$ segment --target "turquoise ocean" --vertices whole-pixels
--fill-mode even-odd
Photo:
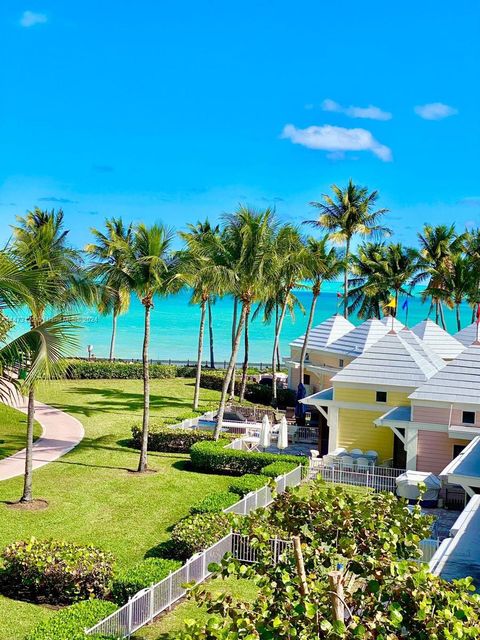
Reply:
[[[174,296],[156,299],[152,315],[151,345],[150,351],[151,359],[196,360],[198,328],[200,317],[199,307],[189,304],[190,293],[185,290]],[[133,296],[129,311],[118,319],[116,347],[115,355],[120,358],[137,359],[141,357],[144,318],[142,304]],[[111,332],[111,316],[101,316],[96,310],[86,309],[78,312],[81,326],[79,356],[87,356],[87,345],[92,344],[95,357],[108,357]],[[231,340],[231,328],[233,304],[231,298],[226,297],[216,301],[212,308],[213,316],[215,359],[220,362],[229,357]],[[273,338],[273,324],[263,324],[260,313],[258,318],[251,323],[250,336],[250,362],[270,362]],[[286,317],[281,338],[281,357],[288,355],[288,346],[290,342],[304,333],[312,295],[306,290],[297,290],[296,295],[305,308],[305,314],[297,310],[294,318]],[[340,283],[326,283],[317,303],[314,323],[318,324],[336,312],[339,299],[336,293],[342,289]],[[408,326],[412,326],[426,318],[429,308],[429,303],[422,304],[418,290],[408,303]],[[445,309],[445,317],[448,330],[452,333],[456,332],[455,312]],[[471,322],[471,308],[463,304],[461,314],[463,327]],[[17,316],[16,333],[27,330],[28,326],[26,317]],[[206,324],[204,351],[204,360],[209,358],[208,329]],[[397,318],[405,324],[406,314],[401,307],[404,299],[401,298]],[[353,315],[350,319],[355,325],[362,322]],[[239,355],[239,361],[243,356],[243,349]]]

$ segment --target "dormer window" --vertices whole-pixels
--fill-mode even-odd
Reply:
[[[309,361],[309,354],[308,351],[305,355],[305,361]]]
[[[475,424],[475,412],[471,411],[463,411],[462,414],[462,423],[471,425]]]
[[[339,367],[342,368],[344,367],[344,359],[339,359]]]
[[[387,392],[385,391],[377,391],[376,394],[376,402],[385,403],[387,402]]]

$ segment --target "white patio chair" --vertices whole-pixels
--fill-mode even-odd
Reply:
[[[357,448],[353,449],[348,453],[353,456],[357,455],[358,456],[363,456],[363,452],[361,449]]]
[[[365,456],[374,458],[378,458],[378,452],[374,450],[369,450],[365,452]]]
[[[365,472],[369,470],[370,466],[369,460],[365,457],[359,457],[356,461],[356,470],[360,472]]]
[[[327,454],[328,455],[324,455],[322,459],[324,466],[334,466],[335,462],[335,459],[333,455]]]
[[[347,455],[345,455],[340,458],[340,466],[343,471],[353,471],[354,469],[354,460],[351,456]]]
[[[319,451],[314,449],[310,449],[310,455],[312,459],[315,459],[319,457]]]

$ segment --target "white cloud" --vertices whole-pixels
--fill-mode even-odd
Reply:
[[[36,13],[28,10],[24,11],[20,20],[20,25],[24,27],[31,27],[39,24],[43,24],[47,22],[47,15],[40,13]]]
[[[370,131],[360,128],[354,128],[350,129],[328,125],[320,126],[311,126],[304,129],[298,129],[293,124],[289,124],[284,127],[281,136],[282,138],[291,140],[292,143],[301,145],[311,149],[328,151],[329,153],[335,152],[335,157],[338,158],[338,154],[347,151],[370,151],[383,161],[392,161],[392,153],[390,148],[378,142],[373,136]]]
[[[459,112],[457,109],[451,106],[447,105],[443,103],[438,102],[436,103],[430,103],[422,105],[415,106],[414,110],[417,115],[424,119],[429,120],[439,120],[451,116],[455,115]]]
[[[384,111],[378,107],[371,105],[367,107],[360,107],[354,106],[344,107],[338,103],[330,99],[325,99],[321,105],[322,110],[330,112],[335,112],[344,114],[352,118],[358,118],[378,120],[386,121],[392,119],[392,113]]]

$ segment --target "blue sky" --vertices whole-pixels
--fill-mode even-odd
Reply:
[[[104,1],[3,0],[0,9],[0,45],[3,64],[0,70],[0,240],[5,240],[15,216],[34,206],[63,207],[76,244],[86,243],[90,226],[101,226],[104,216],[122,215],[127,219],[164,222],[175,227],[208,216],[213,219],[242,201],[258,207],[275,204],[280,217],[298,222],[314,214],[308,203],[328,190],[331,183],[344,184],[349,178],[380,191],[382,205],[391,209],[388,220],[400,241],[413,242],[416,228],[424,222],[457,222],[458,226],[480,224],[480,192],[478,162],[480,137],[479,112],[480,6],[474,0],[451,2],[320,1],[166,2],[139,0],[135,3]]]

